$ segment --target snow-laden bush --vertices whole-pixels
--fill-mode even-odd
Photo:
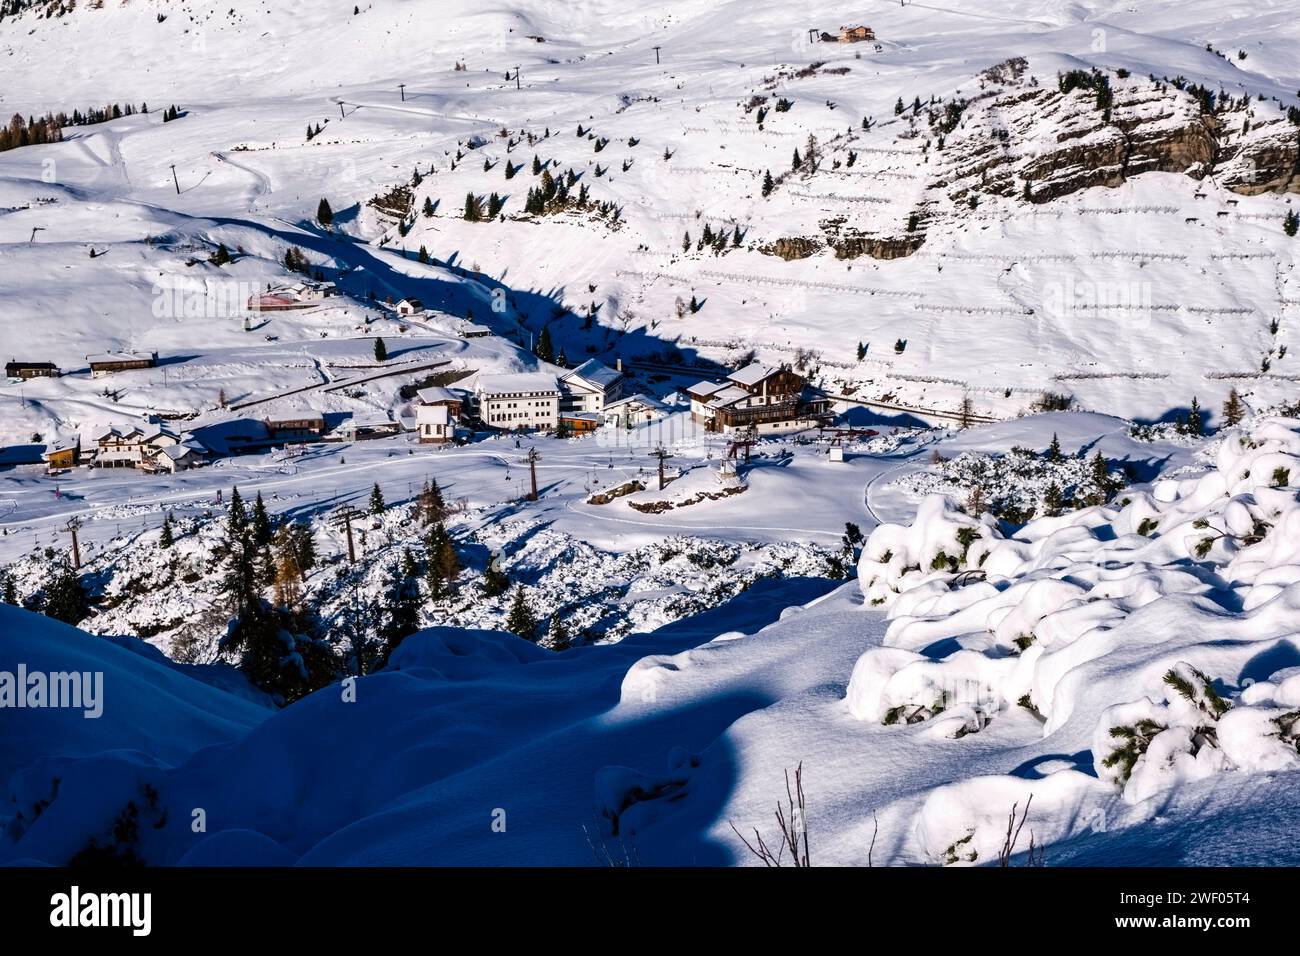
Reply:
[[[995,523],[990,516],[977,520],[959,511],[950,498],[934,494],[922,500],[912,525],[883,524],[873,531],[862,551],[857,569],[864,596],[870,604],[887,603],[900,593],[932,581],[942,584],[964,569],[978,568],[987,554],[987,545],[995,533]]]
[[[1261,772],[1300,769],[1300,672],[1294,667],[1278,673],[1267,682],[1252,685],[1234,701],[1222,697],[1211,678],[1193,666],[1181,662],[1163,674],[1164,698],[1158,703],[1147,697],[1107,709],[1098,723],[1093,744],[1094,766],[1099,777],[1121,788],[1125,800],[1134,804],[1183,782],[1202,779],[1226,771]]]
[[[956,738],[981,730],[1006,705],[997,692],[1008,672],[1017,666],[1014,658],[993,659],[974,651],[960,651],[941,662],[933,661],[913,652],[892,647],[872,648],[862,655],[855,666],[847,694],[850,713],[859,719],[890,725],[906,725],[935,720],[934,734]]]
[[[1039,848],[1070,835],[1072,829],[1095,822],[1096,816],[1088,810],[1089,802],[1101,796],[1105,785],[1074,769],[1061,771],[1039,780],[1012,775],[973,776],[934,788],[927,796],[916,817],[912,837],[920,856],[932,865],[995,865],[1008,842],[1008,826],[1014,811],[1016,820],[1023,820],[1024,828],[1012,851],[1026,853],[1032,840]]]
[[[1017,447],[1004,454],[965,451],[950,459],[937,460],[924,470],[905,474],[891,484],[913,494],[943,494],[963,501],[977,488],[990,512],[1020,521],[1024,515],[1051,514],[1106,500],[1124,484],[1120,473],[1111,471],[1103,459],[1099,467],[1097,459],[1048,453]],[[1101,472],[1107,474],[1103,482]]]
[[[1227,435],[1211,447],[1212,467],[1156,481],[1149,489],[1133,488],[1121,502],[1034,520],[1007,537],[989,515],[973,518],[939,495],[923,500],[911,525],[883,524],[870,535],[862,550],[858,577],[867,606],[883,605],[889,620],[883,647],[867,650],[856,666],[847,695],[850,712],[860,720],[893,725],[966,717],[948,736],[964,735],[1018,704],[1042,716],[1045,735],[1062,728],[1085,700],[1095,716],[1116,701],[1137,698],[1136,675],[1166,674],[1182,663],[1235,682],[1251,656],[1294,636],[1300,607],[1300,506],[1295,487],[1281,483],[1300,474],[1300,420],[1265,417]],[[1093,756],[1100,762],[1126,741],[1142,752],[1158,734],[1183,725],[1170,720],[1165,704],[1150,704],[1154,710],[1118,715],[1100,732],[1108,749]],[[1218,755],[1203,752],[1193,734],[1167,754],[1187,775],[1218,770]],[[1098,681],[1117,682],[1125,688],[1105,699]],[[1111,741],[1111,727],[1132,727],[1133,736]],[[1179,731],[1158,744],[1173,749]],[[1231,637],[1241,643],[1232,651],[1221,640]],[[1249,718],[1232,715],[1230,728]]]

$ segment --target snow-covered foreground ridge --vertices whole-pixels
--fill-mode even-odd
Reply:
[[[397,378],[374,379],[363,389],[323,388],[331,374],[361,374],[380,334],[392,351],[469,370],[531,371],[526,349],[545,331],[569,358],[737,362],[754,348],[765,362],[812,361],[811,379],[839,396],[953,414],[968,397],[981,417],[1010,418],[1050,393],[1073,396],[1078,407],[1147,421],[1173,417],[1194,398],[1214,409],[1234,387],[1255,410],[1291,397],[1296,379],[1296,190],[1300,187],[1298,29],[1291,2],[978,0],[957,4],[814,4],[517,0],[489,7],[463,0],[374,0],[365,4],[263,4],[245,0],[34,4],[0,20],[1,116],[75,113],[112,104],[150,111],[62,129],[63,139],[0,152],[0,339],[16,342],[4,359],[57,364],[63,376],[0,386],[0,445],[42,444],[149,414],[222,422],[235,414],[220,401],[271,403],[289,389],[324,413],[402,412]],[[341,294],[328,306],[244,318],[249,293],[298,280],[291,267],[335,282]],[[92,378],[86,357],[125,350],[159,351],[158,368]],[[870,24],[880,43],[807,43],[809,26],[832,30],[849,18]],[[408,323],[386,305],[416,296],[433,314]],[[465,341],[455,331],[470,317],[497,335]],[[499,215],[464,217],[469,194],[493,207]],[[333,211],[328,229],[316,219],[323,198]]]
[[[1201,778],[1295,771],[1300,764],[1300,511],[1300,421],[1272,417],[1224,435],[1213,452],[1214,467],[1197,476],[1161,478],[1148,490],[1128,493],[1112,505],[1033,521],[1012,536],[1003,535],[991,517],[969,517],[939,495],[926,498],[911,526],[883,525],[871,534],[861,557],[858,579],[869,604],[886,606],[890,623],[883,643],[858,659],[846,696],[855,718],[883,726],[922,724],[927,738],[967,738],[1025,710],[1041,719],[1043,738],[1058,741],[1061,754],[1088,747],[1091,767],[1063,769],[1031,785],[996,777],[934,792],[919,824],[923,843],[963,837],[952,825],[959,813],[1002,796],[991,822],[1005,822],[1006,806],[1035,792],[1035,806],[1056,811],[1065,832],[1038,835],[1057,840],[1113,786],[1130,806],[1173,799],[1172,790]],[[955,854],[998,846],[996,825],[957,847]]]
[[[1112,505],[1034,521],[1009,535],[933,496],[910,525],[882,525],[866,541],[857,581],[837,586],[807,578],[761,582],[720,608],[616,644],[551,653],[503,632],[438,626],[406,638],[385,670],[274,711],[226,670],[177,666],[136,640],[97,638],[13,608],[0,607],[0,668],[104,671],[104,717],[44,709],[6,711],[0,774],[7,784],[0,810],[0,862],[65,862],[82,852],[131,853],[153,864],[589,864],[607,853],[646,864],[755,864],[731,829],[769,831],[784,769],[804,764],[813,865],[984,864],[997,858],[1011,808],[1029,809],[1021,853],[1031,833],[1049,863],[1295,863],[1300,695],[1300,421],[1272,417],[1223,434],[1200,465],[1131,489]],[[191,828],[201,808],[206,831]],[[491,829],[502,810],[506,832]]]

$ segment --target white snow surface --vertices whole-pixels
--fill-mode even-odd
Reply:
[[[866,398],[953,411],[965,395],[980,414],[1009,418],[1046,391],[1072,394],[1081,407],[1148,420],[1172,414],[1196,396],[1212,410],[1234,384],[1257,410],[1295,394],[1294,356],[1283,356],[1296,315],[1295,244],[1280,229],[1290,194],[1241,195],[1178,171],[1141,173],[1115,188],[1091,187],[1043,204],[988,194],[974,210],[923,183],[951,175],[942,157],[1011,125],[1026,156],[1057,141],[1054,119],[985,112],[986,69],[1015,55],[1028,58],[1027,75],[1050,87],[1061,70],[1105,69],[1127,109],[1164,129],[1190,115],[1191,96],[1172,87],[1148,104],[1148,74],[1256,99],[1223,122],[1271,134],[1300,89],[1297,23],[1286,0],[1225,8],[1221,0],[1141,3],[978,0],[955,7],[874,2],[859,11],[881,44],[807,43],[809,24],[832,30],[847,15],[841,5],[667,0],[648,7],[609,0],[562,4],[521,0],[488,8],[461,0],[374,0],[353,16],[351,4],[264,6],[246,0],[144,1],[79,5],[60,16],[33,9],[0,23],[4,110],[29,115],[129,102],[151,112],[65,130],[65,141],[0,154],[0,336],[17,359],[55,361],[73,375],[0,389],[0,442],[49,441],[145,412],[229,416],[217,405],[338,379],[330,364],[365,364],[380,333],[394,355],[445,359],[471,370],[530,372],[536,364],[503,338],[463,340],[454,333],[467,316],[526,348],[545,324],[574,361],[663,354],[727,360],[755,348],[769,364],[812,351],[818,379]],[[828,250],[791,262],[758,251],[779,239],[820,234],[820,223],[844,214],[868,235],[894,235],[917,209],[935,215],[923,248],[907,258],[838,260]],[[306,312],[264,313],[249,332],[235,303],[285,277],[283,255],[293,244],[344,293]],[[521,215],[534,154],[558,176],[572,169],[593,200],[621,208],[618,223],[578,210],[539,217]],[[896,99],[976,103],[942,152],[925,122],[893,114]],[[90,381],[85,355],[129,348],[160,352],[160,369]],[[822,166],[790,175],[767,200],[758,193],[764,170],[783,176],[811,134],[821,143]],[[377,394],[313,393],[325,411],[370,411],[398,404],[389,389]],[[503,195],[505,221],[468,223],[460,215],[467,192]],[[369,201],[413,179],[409,231]],[[684,232],[697,241],[705,225],[744,236],[723,254],[682,248]],[[384,303],[418,296],[431,314],[399,321]],[[314,223],[322,196],[336,211],[333,231]],[[234,256],[224,267],[206,261],[219,242]],[[763,130],[747,103],[767,96]],[[162,108],[175,103],[183,116],[163,124]],[[677,299],[703,302],[679,319]]]
[[[0,21],[0,110],[25,115],[148,101],[149,112],[65,130],[63,142],[0,152],[0,359],[57,362],[63,377],[0,384],[0,451],[40,446],[151,417],[215,438],[241,420],[309,408],[330,421],[409,413],[409,387],[431,376],[559,376],[530,351],[544,327],[571,363],[624,361],[629,393],[643,392],[677,410],[655,426],[570,439],[497,437],[440,449],[400,437],[227,458],[176,476],[85,469],[50,477],[36,465],[0,469],[0,558],[23,600],[35,596],[73,518],[98,602],[79,630],[0,605],[0,669],[103,672],[105,711],[0,710],[0,864],[63,864],[137,806],[140,856],[151,864],[757,864],[733,831],[769,834],[788,771],[803,765],[813,864],[981,865],[997,857],[1014,806],[1051,864],[1297,864],[1300,674],[1300,423],[1295,420],[1296,243],[1281,228],[1296,190],[1245,195],[1226,186],[1249,162],[1229,161],[1212,177],[1153,171],[1044,202],[958,191],[958,156],[1013,128],[1016,171],[1062,141],[1098,142],[1087,95],[1076,90],[1052,116],[1001,103],[1076,68],[1105,70],[1127,116],[1165,134],[1195,117],[1189,83],[1252,100],[1226,115],[1225,143],[1245,149],[1284,125],[1300,89],[1300,26],[1291,0],[973,0],[959,4],[717,2],[377,0],[361,5],[86,0],[53,17],[42,6]],[[381,486],[389,511],[360,521],[356,581],[373,597],[387,569],[420,540],[411,505],[430,477],[456,507],[447,525],[467,561],[458,602],[429,607],[385,670],[276,709],[228,666],[208,663],[226,623],[212,550],[231,486],[311,528],[323,558],[303,589],[328,616],[342,601],[344,537],[334,514]],[[694,426],[672,389],[721,374],[702,363],[791,362],[837,401],[841,421],[882,432],[844,439],[842,463],[812,434],[761,442],[735,480],[716,477],[728,444]],[[1011,528],[963,511],[971,483],[1018,506],[1040,503],[1046,482],[1081,482],[1096,452],[1129,483],[1108,502]],[[543,614],[562,613],[591,639],[558,654],[504,632],[506,601],[484,599],[477,578],[490,551]],[[896,239],[916,212],[926,242],[902,259],[770,256],[779,239],[825,239],[827,222]],[[309,309],[247,315],[247,296],[292,279],[284,255],[293,246],[341,292]],[[534,160],[608,207],[524,215]],[[1232,387],[1249,416],[1204,442],[1164,426],[1196,398],[1213,427]],[[157,350],[159,367],[91,379],[88,355]],[[865,530],[854,582],[826,578],[848,521]],[[971,103],[942,146],[912,99]],[[876,29],[877,45],[808,43],[807,32],[858,19]],[[498,221],[465,221],[466,193],[505,199]],[[1021,470],[1015,448],[1040,454],[1056,434],[1067,463]],[[1074,411],[1027,415],[1044,393],[1072,396]],[[524,502],[530,448],[538,449],[539,502]],[[1024,56],[1024,76],[1004,83],[984,71]],[[635,481],[646,489],[596,505],[591,495]],[[815,135],[820,167],[789,170]],[[734,237],[719,250],[697,246],[705,227]],[[959,432],[951,427],[965,398],[980,424]],[[179,532],[169,555],[157,543],[167,513]],[[673,451],[662,492],[651,449]],[[401,299],[420,298],[425,313],[397,315]],[[335,211],[330,229],[315,221],[322,197]],[[184,637],[194,664],[169,660]],[[494,334],[465,339],[466,321]]]
[[[386,670],[359,680],[353,700],[337,685],[257,721],[241,699],[228,704],[247,724],[219,747],[202,726],[169,734],[168,748],[132,737],[151,757],[107,751],[49,762],[22,752],[8,756],[10,822],[0,859],[58,862],[106,827],[125,802],[154,791],[161,826],[142,828],[140,851],[150,862],[584,864],[603,852],[645,864],[755,863],[730,828],[769,830],[784,771],[803,763],[815,864],[980,864],[996,858],[1012,806],[1030,807],[1026,827],[1053,864],[1104,862],[1295,864],[1296,709],[1300,704],[1300,502],[1290,476],[1300,475],[1300,420],[1260,417],[1220,436],[1183,474],[1128,489],[1111,505],[1033,521],[1008,538],[987,518],[966,517],[941,497],[926,499],[910,524],[881,524],[864,544],[858,579],[831,590],[811,579],[764,580],[719,608],[620,642],[554,654],[499,631],[436,627],[405,640]],[[190,678],[166,700],[117,693],[117,684],[156,664],[115,650],[107,699],[170,730],[172,712],[219,692]],[[73,634],[13,609],[4,614],[5,643],[32,660],[51,661],[47,633]],[[1123,741],[1112,728],[1143,727],[1157,725],[1125,780],[1106,759]],[[937,550],[960,556],[962,527],[974,531],[957,570],[928,567]],[[207,807],[210,833],[191,833],[187,808]],[[1132,526],[1148,516],[1155,528],[1140,536]]]

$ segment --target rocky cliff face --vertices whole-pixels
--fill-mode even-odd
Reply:
[[[784,237],[770,241],[761,251],[787,258],[803,258],[826,246],[839,258],[891,259],[912,254],[923,245],[927,231],[951,225],[986,197],[999,196],[1041,204],[1096,186],[1115,187],[1135,176],[1152,172],[1179,173],[1198,179],[1213,174],[1223,187],[1248,195],[1271,191],[1300,192],[1300,127],[1272,101],[1223,99],[1178,80],[1139,78],[1095,71],[1043,78],[1034,77],[1023,60],[1013,60],[982,73],[976,89],[943,101],[909,107],[893,120],[852,136],[801,183],[843,188],[847,172],[838,157],[854,152],[856,183],[873,183],[873,171],[889,194],[888,200],[858,201],[846,193],[843,208],[819,221],[821,235]],[[834,205],[835,193],[817,197]]]
[[[863,255],[882,260],[889,260],[906,257],[918,250],[925,242],[925,233],[919,223],[909,232],[903,226],[901,235],[868,235],[847,224],[842,216],[824,221],[821,225],[837,258],[842,259],[852,259]]]
[[[1100,89],[1078,88],[1063,93],[1057,86],[1032,85],[1009,90],[976,104],[952,135],[951,182],[936,181],[935,188],[946,188],[950,199],[962,199],[973,191],[1013,197],[1020,193],[1031,202],[1045,202],[1094,186],[1117,186],[1131,176],[1154,171],[1182,173],[1199,178],[1213,165],[1216,147],[1213,129],[1192,97],[1151,84],[1145,87],[1134,81],[1112,88],[1107,77],[1105,98]]]
[[[1225,187],[1242,194],[1253,195],[1265,192],[1300,192],[1300,127],[1281,116],[1260,117],[1253,113],[1248,119],[1241,119],[1235,131],[1225,122],[1219,140],[1219,154],[1216,172]]]
[[[823,248],[824,244],[820,239],[799,236],[780,238],[760,248],[764,254],[776,256],[787,261],[806,258],[815,254]]]

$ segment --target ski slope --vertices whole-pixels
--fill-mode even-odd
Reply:
[[[995,859],[1011,806],[1030,807],[1026,825],[1050,864],[1293,864],[1296,674],[1295,492],[1275,471],[1300,469],[1300,422],[1259,418],[1225,435],[1195,462],[1106,506],[1036,520],[1011,537],[937,499],[925,501],[914,521],[876,528],[864,546],[859,579],[837,587],[813,578],[762,583],[714,611],[612,644],[554,653],[500,631],[436,627],[406,639],[383,672],[324,690],[261,720],[249,704],[112,644],[88,657],[96,641],[15,609],[3,614],[6,652],[49,667],[104,667],[113,717],[91,741],[100,748],[131,745],[156,759],[123,752],[86,754],[83,719],[58,733],[70,750],[51,801],[49,758],[11,747],[4,752],[15,807],[0,859],[60,862],[141,793],[155,792],[136,851],[152,863],[455,864],[588,864],[609,857],[636,865],[756,864],[730,828],[767,830],[786,768],[804,766],[813,863],[966,865]],[[1120,727],[1142,718],[1159,726],[1123,777],[1107,759]],[[958,555],[961,527],[976,529],[962,562],[985,572],[984,580],[929,563],[939,548]],[[206,808],[211,829],[196,835],[187,824],[192,805]],[[166,698],[129,688],[166,679]],[[170,733],[140,737],[145,717]],[[68,717],[28,710],[31,723]],[[1169,673],[1184,675],[1187,696],[1170,684]],[[1025,632],[1035,636],[1020,649],[1009,638]],[[215,733],[231,742],[203,749]]]
[[[0,446],[35,446],[156,415],[198,432],[308,404],[330,418],[410,411],[401,390],[427,373],[557,371],[530,351],[544,328],[570,360],[623,361],[636,390],[676,404],[663,426],[627,435],[497,437],[442,449],[396,439],[314,445],[303,456],[238,455],[174,477],[85,468],[54,478],[29,465],[0,471],[0,565],[35,605],[74,520],[97,607],[78,630],[0,605],[0,668],[102,673],[103,717],[47,708],[6,712],[0,751],[0,864],[66,864],[134,804],[143,824],[130,850],[151,865],[757,865],[735,833],[769,832],[786,771],[803,764],[815,865],[982,865],[997,857],[1014,806],[1051,864],[1300,864],[1295,845],[1300,423],[1283,412],[1296,399],[1297,243],[1282,228],[1300,193],[1289,108],[1300,106],[1300,32],[1290,0],[983,0],[925,3],[615,2],[384,0],[334,7],[295,0],[83,2],[58,17],[33,9],[0,22],[0,110],[25,116],[129,102],[150,110],[64,131],[63,142],[0,152],[0,335],[6,360],[55,361],[63,377],[0,384]],[[358,596],[379,601],[403,553],[425,548],[414,500],[431,478],[454,506],[447,523],[466,563],[459,600],[421,605],[418,625],[383,670],[278,708],[217,657],[230,603],[222,590],[223,520],[232,487],[309,530],[322,558],[302,584],[311,606],[333,623]],[[751,356],[794,365],[839,402],[841,422],[883,433],[847,442],[841,463],[814,434],[762,442],[735,480],[717,475],[727,443],[697,431],[674,391]],[[560,653],[505,632],[510,597],[487,597],[481,580],[495,559],[543,616],[565,616],[580,639]],[[293,248],[342,294],[306,310],[248,316],[248,296],[298,278],[284,259]],[[1049,482],[1082,483],[1097,453],[1123,484],[1107,503],[1042,517]],[[158,368],[92,379],[88,356],[127,349],[159,352]],[[1059,91],[1057,75],[1098,69],[1116,97],[1105,120],[1090,88]],[[1035,505],[1039,518],[1012,526],[970,507],[981,495]],[[526,196],[549,178],[590,201],[526,213]],[[337,513],[366,504],[378,485],[388,510],[358,518],[355,567]],[[811,43],[809,33],[862,21],[877,32],[873,44]],[[1196,399],[1214,433],[1200,439],[1167,426]],[[862,528],[857,580],[843,580],[844,532]],[[1246,421],[1227,428],[1219,409],[1232,388],[1245,402]],[[496,219],[467,221],[466,198],[501,200]],[[526,502],[529,449],[537,449],[540,501]],[[668,488],[655,486],[657,445],[672,451]],[[1038,413],[1044,394],[1071,397],[1072,410]],[[635,480],[644,488],[600,505],[593,497]],[[1205,116],[1196,87],[1232,105]],[[958,431],[952,426],[968,399],[977,426]],[[172,550],[160,544],[163,518],[178,522]],[[422,299],[424,315],[396,314],[404,297]],[[1069,461],[1040,465],[1055,437]],[[467,319],[495,334],[465,339]]]
[[[1210,409],[1234,386],[1261,409],[1294,392],[1295,374],[1284,352],[1295,315],[1295,245],[1280,229],[1291,193],[1244,194],[1179,172],[1151,172],[1042,203],[988,194],[977,207],[935,205],[922,183],[943,165],[923,122],[915,139],[895,100],[958,101],[982,91],[981,71],[1017,55],[1045,85],[1064,69],[1128,70],[1135,91],[1150,73],[1254,98],[1248,125],[1275,121],[1300,90],[1294,22],[1283,3],[1252,5],[1249,18],[1223,19],[1221,4],[996,3],[944,6],[874,2],[858,11],[881,38],[874,44],[807,43],[809,25],[833,30],[847,14],[828,3],[792,11],[779,4],[668,3],[640,12],[614,2],[479,8],[379,0],[358,13],[299,4],[144,3],[81,9],[47,20],[28,13],[0,24],[7,70],[3,107],[26,114],[114,100],[152,103],[152,112],[65,131],[65,142],[0,154],[0,321],[16,358],[57,361],[72,377],[0,390],[5,441],[51,438],[152,410],[191,414],[214,410],[222,379],[243,393],[256,375],[288,388],[303,380],[282,355],[288,343],[314,354],[322,337],[366,355],[372,335],[420,337],[390,321],[383,300],[413,294],[454,320],[470,314],[507,338],[483,364],[510,368],[544,325],[569,354],[631,359],[677,349],[688,358],[727,362],[748,349],[786,362],[811,349],[818,379],[863,398],[953,410],[968,395],[979,413],[1004,419],[1026,410],[1043,391],[1073,395],[1080,407],[1149,421],[1171,416],[1195,396]],[[276,317],[250,333],[221,298],[285,279],[281,259],[293,244],[353,298],[330,310]],[[920,208],[928,224],[922,248],[903,259],[838,258],[827,249],[791,262],[761,251],[782,239],[818,237],[822,222],[841,217],[886,237]],[[533,155],[621,210],[617,226],[583,213],[521,216]],[[89,352],[157,348],[186,387],[135,374],[115,403],[77,372]],[[420,170],[408,232],[368,203]],[[766,200],[758,192],[764,169],[782,177],[811,134],[821,143],[821,168],[788,176]],[[505,222],[469,223],[460,218],[466,192],[503,194]],[[723,255],[681,247],[705,227],[744,233]],[[1027,116],[1016,132],[1030,152],[1050,147],[1053,131]],[[101,61],[104,36],[115,36],[111,90],[84,65]],[[332,232],[313,223],[322,196],[337,212]],[[762,131],[745,105],[755,95],[769,97]],[[218,242],[238,253],[227,267],[206,262]],[[950,138],[977,141],[984,120],[976,117]],[[678,319],[676,302],[695,296],[703,310]],[[160,109],[175,101],[185,115],[163,124]],[[506,181],[505,162],[524,170]],[[423,245],[434,262],[413,261]],[[30,344],[17,330],[40,329]]]

